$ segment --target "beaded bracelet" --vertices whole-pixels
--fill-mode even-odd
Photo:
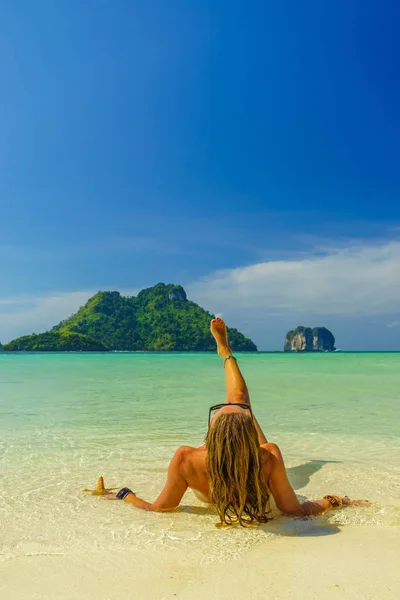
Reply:
[[[336,495],[325,495],[323,498],[328,500],[332,508],[341,508],[343,505],[343,501],[341,497]]]
[[[122,500],[124,500],[127,496],[131,494],[135,495],[134,492],[127,487],[123,487],[116,495],[116,498]]]

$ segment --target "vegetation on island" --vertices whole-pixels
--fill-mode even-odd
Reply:
[[[295,329],[289,331],[286,335],[284,346],[284,352],[329,352],[335,350],[335,339],[332,333],[325,327],[316,327],[314,328],[299,326]]]
[[[137,296],[125,297],[116,291],[101,291],[94,295],[73,315],[60,323],[44,334],[25,336],[6,345],[4,350],[97,350],[142,351],[216,351],[215,341],[210,332],[210,321],[214,316],[187,298],[184,289],[179,285],[159,283],[153,287],[141,290]],[[228,328],[229,341],[233,351],[257,351],[256,345],[236,329]],[[87,342],[88,348],[76,348],[78,338],[64,337],[72,334],[81,335],[81,343]],[[98,344],[99,348],[90,347],[88,342]]]
[[[51,331],[40,334],[34,334],[20,337],[4,346],[4,351],[107,351],[108,349],[104,344],[86,335],[73,332],[55,332]]]

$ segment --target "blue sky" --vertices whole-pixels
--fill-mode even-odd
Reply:
[[[0,247],[0,341],[47,328],[73,312],[97,289],[116,289],[130,293],[160,281],[182,283],[191,298],[251,336],[262,349],[280,349],[286,330],[299,324],[331,326],[339,347],[351,349],[400,349],[400,89],[399,78],[400,44],[396,31],[400,10],[393,2],[262,2],[161,0],[128,2],[57,1],[17,2],[0,7],[0,49],[2,61],[0,104],[0,183],[1,228]]]

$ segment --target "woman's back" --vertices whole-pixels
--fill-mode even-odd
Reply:
[[[181,471],[188,484],[188,487],[192,489],[198,499],[204,502],[210,502],[209,478],[207,468],[207,448],[205,444],[197,448],[186,446],[181,447],[178,451],[181,455],[182,459],[181,464]],[[268,449],[268,446],[274,447],[274,444],[266,444],[260,448],[262,459],[262,470],[261,475],[267,486],[273,467],[273,456]]]

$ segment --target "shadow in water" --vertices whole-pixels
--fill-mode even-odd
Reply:
[[[338,463],[342,461],[339,461],[312,460],[299,466],[287,468],[288,476],[292,486],[296,490],[305,487],[310,481],[310,477],[320,470],[325,464]]]
[[[280,516],[275,516],[267,523],[254,526],[266,534],[287,537],[318,537],[332,535],[339,533],[340,529],[336,524],[328,522],[323,516],[313,517],[286,517],[282,515]],[[209,506],[204,506],[181,505],[176,511],[203,516],[214,516],[216,520],[215,525],[218,521],[216,510]],[[299,497],[300,502],[306,499]]]
[[[256,526],[267,534],[273,534],[278,536],[299,537],[318,537],[336,534],[340,532],[340,528],[336,524],[328,522],[323,516],[311,517],[293,517],[277,516],[267,523]],[[325,464],[336,463],[340,463],[341,461],[311,460],[295,467],[287,468],[287,472],[291,483],[294,489],[300,489],[306,486],[310,481],[311,476],[318,472]],[[217,516],[214,508],[209,505],[202,506],[186,505],[180,505],[177,511],[181,512],[205,516],[213,515]],[[300,503],[308,499],[298,494],[298,496]]]
[[[278,536],[291,537],[319,537],[337,534],[340,533],[340,528],[336,524],[326,521],[323,516],[313,517],[295,517],[285,517],[283,516],[275,518],[267,524],[259,526],[266,532],[264,533],[273,534]]]

